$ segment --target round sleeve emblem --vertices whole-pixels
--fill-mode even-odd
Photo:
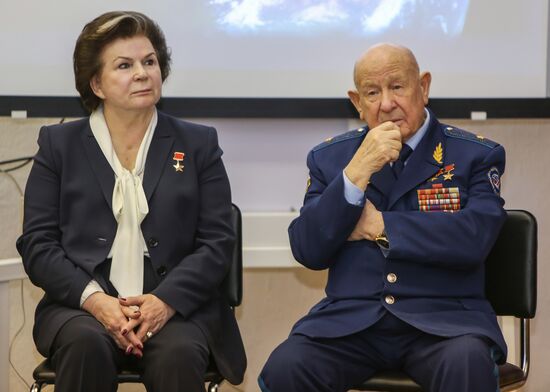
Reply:
[[[499,195],[501,186],[500,175],[499,171],[496,167],[492,167],[488,172],[488,177],[491,185],[494,192]]]

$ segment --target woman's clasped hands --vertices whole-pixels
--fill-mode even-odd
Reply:
[[[132,354],[139,358],[143,357],[143,348],[145,343],[161,330],[168,320],[175,314],[175,310],[153,294],[147,294],[124,298],[116,298],[101,292],[95,292],[83,303],[83,308],[91,314],[103,325],[120,349],[124,350],[127,355]]]

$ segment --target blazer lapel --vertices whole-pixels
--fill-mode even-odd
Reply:
[[[396,182],[390,194],[388,205],[388,209],[391,209],[396,202],[405,194],[434,175],[443,165],[445,154],[445,140],[441,131],[439,122],[433,116],[429,129],[411,155],[403,171]],[[441,157],[436,154],[436,148],[441,144],[442,153]]]
[[[143,181],[143,188],[148,201],[150,200],[159,181],[163,171],[170,162],[167,162],[171,148],[174,142],[174,131],[171,125],[165,116],[160,112],[158,112],[158,122],[149,149],[147,156]]]
[[[91,130],[90,126],[88,121],[85,131],[82,135],[82,140],[86,154],[90,162],[90,165],[96,177],[109,208],[112,210],[112,196],[115,180],[115,175],[109,163],[105,157]]]

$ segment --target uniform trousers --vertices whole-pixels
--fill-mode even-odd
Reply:
[[[141,373],[143,382],[148,392],[180,391],[193,392],[205,392],[204,377],[209,361],[209,351],[206,339],[199,327],[176,314],[158,333],[144,343],[143,356],[141,360],[132,355],[126,356],[109,335],[104,327],[92,315],[84,315],[72,318],[61,328],[53,343],[52,349],[51,362],[56,372],[55,392],[113,392],[117,390],[117,372],[123,366],[131,364]]]
[[[498,391],[498,367],[494,360],[496,350],[488,339],[480,336],[466,335],[450,338],[436,336],[425,333],[402,321],[387,311],[383,318],[369,328],[351,335],[337,338],[312,338],[298,334],[291,334],[288,339],[276,348],[269,358],[258,379],[262,392],[344,392],[363,382],[381,370],[402,370],[418,383],[427,392],[489,392]]]

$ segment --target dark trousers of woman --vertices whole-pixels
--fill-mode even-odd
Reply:
[[[172,391],[205,392],[204,376],[209,363],[210,354],[206,337],[197,325],[184,319],[176,313],[158,333],[144,343],[143,356],[140,360],[133,355],[126,356],[123,350],[118,347],[101,323],[88,313],[72,319],[65,323],[58,333],[52,345],[50,358],[56,373],[55,392],[113,392],[117,390],[117,373],[122,366],[131,364],[141,372],[143,382],[148,392],[168,392]],[[152,291],[158,284],[155,272],[148,257],[144,259],[144,293]],[[98,272],[105,277],[109,277],[111,260],[107,260],[98,267]],[[115,288],[108,282],[110,295],[117,296]]]
[[[148,392],[167,392],[172,391],[205,392],[203,379],[209,360],[209,351],[205,336],[197,326],[176,314],[160,331],[144,344],[143,358],[139,359],[132,355],[126,356],[123,350],[118,347],[102,325],[92,315],[85,315],[73,318],[66,323],[59,332],[53,344],[51,360],[56,372],[55,392],[108,392],[117,390],[117,373],[121,366],[130,362],[141,372],[143,382]]]

